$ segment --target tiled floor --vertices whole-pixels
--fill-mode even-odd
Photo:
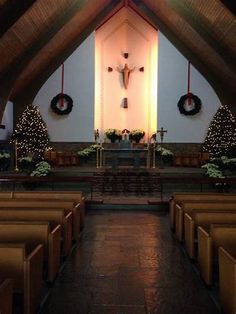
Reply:
[[[51,292],[42,309],[41,314],[87,314],[91,313],[102,314],[186,314],[218,314],[219,312],[215,304],[185,255],[170,233],[167,214],[150,212],[134,212],[95,211],[87,213],[86,226],[80,243],[68,259],[63,270],[52,288]]]

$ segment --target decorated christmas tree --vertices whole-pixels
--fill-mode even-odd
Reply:
[[[29,105],[25,110],[20,118],[12,135],[11,142],[17,142],[17,150],[21,156],[31,155],[34,156],[41,156],[45,150],[49,147],[49,138],[46,125],[42,118],[39,109],[33,105]]]
[[[232,152],[235,151],[236,145],[236,122],[231,112],[227,106],[221,106],[218,110],[213,119],[209,127],[207,136],[203,145],[203,150],[209,152],[212,157],[227,155],[232,155]]]

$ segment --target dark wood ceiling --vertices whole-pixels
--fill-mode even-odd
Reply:
[[[207,79],[219,97],[222,103],[228,105],[236,116],[236,40],[236,22],[235,15],[219,0],[130,0],[33,0],[16,1],[12,0],[0,0],[0,120],[8,99],[13,101],[18,114],[24,110],[25,106],[32,102],[40,87],[62,62],[79,46],[81,42],[107,18],[122,6],[127,5],[150,21],[154,26],[162,31],[165,35]]]

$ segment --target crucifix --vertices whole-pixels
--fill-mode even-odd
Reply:
[[[128,85],[130,74],[130,73],[134,71],[135,67],[131,69],[128,66],[126,62],[125,65],[123,69],[119,69],[117,66],[117,69],[118,71],[123,74],[123,81],[125,89],[129,88],[128,87]]]
[[[164,128],[162,126],[160,130],[157,130],[157,134],[160,133],[161,143],[160,144],[161,152],[160,156],[161,160],[161,164],[162,162],[162,146],[165,132],[166,134],[167,132],[167,130],[164,130]]]
[[[160,133],[161,142],[161,146],[163,144],[164,134],[165,133],[167,133],[167,130],[164,130],[164,128],[162,126],[160,130],[157,130],[157,133]]]

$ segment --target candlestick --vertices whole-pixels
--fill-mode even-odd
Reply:
[[[17,138],[15,141],[15,171],[18,172],[19,171],[18,164],[18,159],[17,144]]]

